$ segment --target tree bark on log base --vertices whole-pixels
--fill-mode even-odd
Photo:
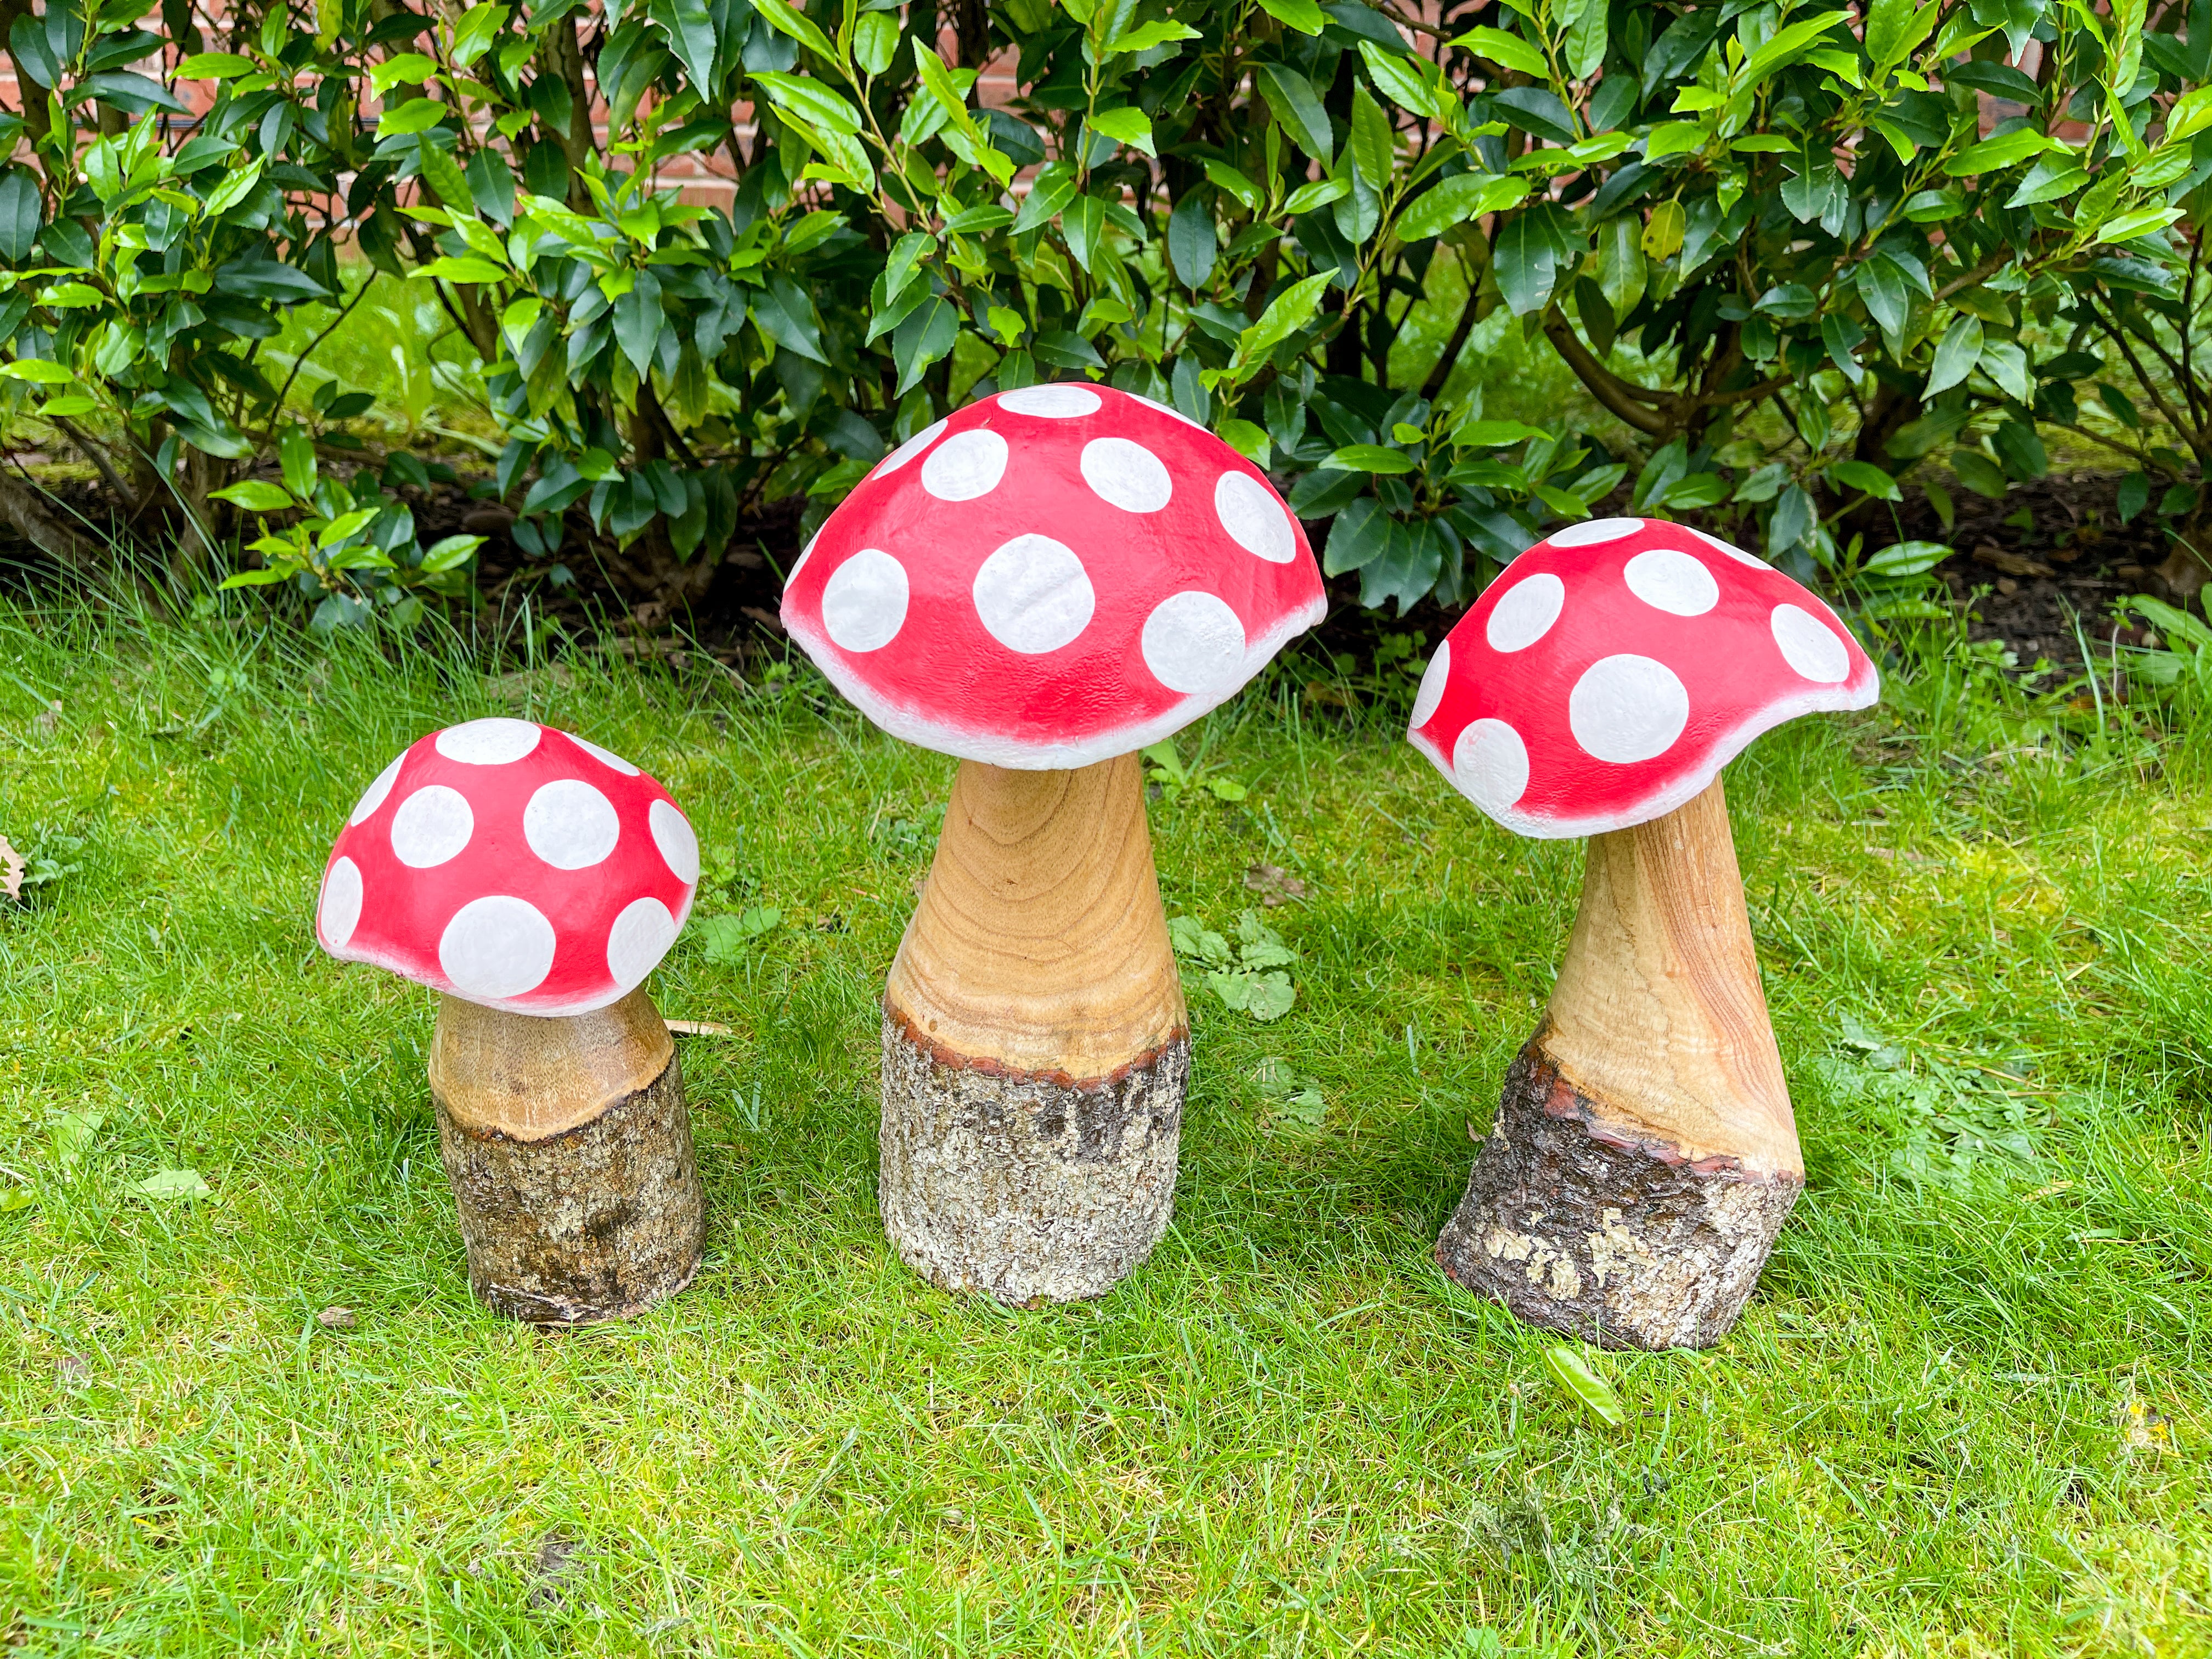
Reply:
[[[1465,1196],[1438,1242],[1436,1258],[1449,1275],[1534,1323],[1616,1347],[1704,1346],[1733,1325],[1803,1183],[1803,1161],[1759,975],[1722,786],[1718,781],[1672,813],[1590,839],[1578,912],[1544,1021],[1509,1069],[1496,1127],[1476,1161]]]
[[[901,1259],[940,1289],[981,1291],[1011,1305],[1091,1299],[1106,1291],[1149,1255],[1170,1222],[1190,1048],[1185,1034],[1115,1077],[1082,1084],[984,1065],[963,1065],[918,1039],[902,1022],[887,1015],[884,1024],[879,1208]]]
[[[610,1008],[565,1019],[508,1014],[444,998],[429,1064],[444,1164],[455,1195],[473,1291],[489,1307],[527,1323],[572,1325],[630,1316],[683,1290],[695,1277],[702,1257],[704,1211],[678,1058],[659,1012],[641,989]]]
[[[1732,1158],[1686,1158],[1666,1143],[1623,1138],[1545,1053],[1546,1022],[1510,1066],[1497,1125],[1475,1162],[1465,1194],[1435,1247],[1438,1265],[1460,1285],[1502,1303],[1523,1321],[1613,1348],[1704,1347],[1714,1343],[1735,1323],[1803,1184],[1802,1175],[1750,1171]]]

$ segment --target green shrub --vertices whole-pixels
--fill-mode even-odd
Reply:
[[[232,580],[289,580],[330,598],[326,622],[465,586],[472,540],[422,546],[391,485],[422,480],[410,456],[340,478],[364,395],[261,358],[283,307],[342,305],[343,235],[389,278],[431,285],[481,362],[488,419],[507,441],[495,478],[526,552],[551,555],[569,508],[671,566],[720,551],[747,511],[800,495],[817,518],[885,452],[968,396],[1055,377],[1092,374],[1172,404],[1285,477],[1302,515],[1333,519],[1323,557],[1373,605],[1465,601],[1495,563],[1628,481],[1634,511],[1715,514],[1801,571],[1824,567],[1911,612],[1923,554],[1890,547],[1888,508],[1913,471],[1948,514],[1935,462],[1985,492],[2048,466],[2040,426],[2082,422],[2087,380],[2117,442],[2134,413],[2085,345],[2147,316],[2153,334],[2197,303],[2192,254],[2212,154],[2203,63],[2212,32],[2146,30],[2142,1],[1875,0],[1862,24],[1842,9],[1531,0],[1455,8],[1440,36],[1352,0],[1003,0],[987,8],[720,0],[417,11],[385,0],[325,0],[310,14],[249,3],[204,41],[185,11],[117,2],[88,16],[59,5],[15,13],[9,45],[33,95],[19,124],[36,162],[0,173],[0,253],[15,267],[3,319],[38,410],[97,459],[135,513],[170,496],[218,537],[226,505],[266,566]],[[1485,416],[1480,376],[1454,373],[1474,326],[1501,307],[1549,343],[1633,441]],[[680,204],[660,170],[694,151],[723,155],[737,178],[730,210]],[[1414,305],[1463,295],[1434,365],[1394,370],[1392,346]],[[175,89],[121,67],[161,50],[175,79],[212,83],[215,101],[197,131],[164,131]],[[1007,48],[1019,58],[1012,109],[978,106],[975,66]],[[2203,453],[2143,441],[2143,464],[2193,490]],[[1983,94],[2028,109],[1982,135]],[[2043,53],[2035,77],[2007,64],[2033,40]]]

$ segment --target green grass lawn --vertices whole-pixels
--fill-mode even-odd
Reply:
[[[389,666],[348,640],[319,659],[246,627],[131,627],[0,611],[0,834],[69,869],[0,924],[0,1637],[13,1653],[922,1654],[2186,1654],[2212,1651],[2208,1270],[2212,1270],[2212,744],[2151,732],[2130,711],[2024,707],[1932,664],[1863,717],[1810,719],[1762,741],[1729,776],[1753,915],[1808,1157],[1809,1186],[1740,1328],[1709,1353],[1592,1356],[1628,1410],[1609,1431],[1548,1380],[1545,1338],[1443,1281],[1428,1255],[1543,996],[1579,878],[1576,846],[1516,842],[1459,800],[1389,727],[1312,724],[1279,672],[1182,745],[1249,795],[1156,803],[1156,848],[1170,912],[1233,924],[1263,863],[1304,881],[1305,898],[1266,913],[1300,955],[1292,1012],[1265,1026],[1192,986],[1196,1061],[1174,1228],[1152,1261],[1098,1304],[1020,1313],[929,1290],[887,1248],[873,1209],[877,1000],[951,769],[797,692],[592,663],[503,681],[428,652]],[[781,921],[726,960],[708,960],[696,923],[652,983],[665,1013],[732,1027],[682,1048],[710,1211],[707,1265],[691,1291],[629,1325],[539,1335],[471,1303],[423,1075],[430,994],[317,951],[308,916],[325,849],[358,791],[405,742],[442,723],[523,711],[630,755],[686,805],[720,877],[699,915],[773,907]],[[208,1195],[152,1197],[138,1183],[184,1169]]]

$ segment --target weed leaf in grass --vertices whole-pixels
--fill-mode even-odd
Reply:
[[[36,1203],[37,1198],[33,1189],[27,1186],[11,1186],[4,1190],[0,1190],[0,1215],[27,1208]]]
[[[777,927],[782,919],[780,908],[755,906],[736,915],[725,915],[707,918],[700,926],[705,958],[709,963],[730,966],[744,961],[748,945]]]
[[[197,1171],[187,1169],[171,1169],[161,1170],[134,1184],[134,1190],[147,1197],[159,1199],[196,1199],[210,1195],[211,1189]]]
[[[1200,919],[1186,916],[1173,918],[1168,926],[1176,952],[1208,969],[1205,983],[1228,1007],[1267,1023],[1284,1017],[1294,1004],[1296,993],[1285,969],[1298,959],[1276,933],[1260,921],[1257,911],[1248,908],[1239,915],[1236,947],[1220,933],[1206,928]]]
[[[1556,1345],[1543,1351],[1544,1364],[1559,1387],[1591,1414],[1612,1428],[1620,1428],[1626,1422],[1625,1412],[1613,1389],[1593,1370],[1580,1352],[1565,1345]]]
[[[108,1118],[105,1110],[95,1109],[83,1111],[63,1111],[55,1116],[49,1129],[53,1152],[63,1164],[76,1164],[82,1157]]]
[[[1265,1114],[1269,1127],[1298,1133],[1318,1133],[1325,1120],[1327,1102],[1316,1079],[1296,1074],[1286,1058],[1268,1055],[1252,1073],[1266,1103]]]

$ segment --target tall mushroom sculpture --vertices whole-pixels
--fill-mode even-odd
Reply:
[[[1529,549],[1503,572],[1438,649],[1418,692],[1408,737],[1462,793],[1509,830],[1534,838],[1589,837],[1581,903],[1547,1012],[1508,1072],[1499,1115],[1436,1252],[1447,1273],[1534,1323],[1615,1346],[1704,1346],[1735,1322],[1803,1184],[1803,1162],[1754,955],[1719,771],[1757,735],[1802,713],[1868,707],[1879,694],[1875,666],[1821,600],[1750,553],[1669,522],[1613,518],[1573,526]]]
[[[1297,522],[1257,468],[1200,428],[1151,402],[1105,386],[1062,383],[1006,392],[962,409],[897,448],[834,512],[790,576],[782,605],[783,623],[836,688],[887,732],[961,759],[933,866],[889,975],[884,1006],[879,1202],[889,1235],[907,1262],[939,1285],[1024,1304],[1099,1296],[1149,1254],[1169,1222],[1189,1056],[1188,1021],[1157,886],[1137,754],[1226,700],[1326,607],[1319,574]]]
[[[667,1029],[641,984],[675,940],[690,907],[700,866],[695,832],[664,788],[635,765],[580,738],[526,720],[492,717],[442,729],[412,744],[368,787],[331,850],[317,907],[317,938],[332,957],[379,965],[441,993],[428,1066],[444,1162],[455,1194],[474,1291],[492,1308],[528,1322],[571,1324],[633,1315],[685,1286],[700,1262],[704,1212],[679,1066]]]

